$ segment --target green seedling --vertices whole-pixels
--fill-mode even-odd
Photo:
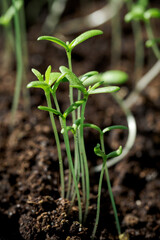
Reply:
[[[91,30],[82,34],[72,41],[71,43],[67,42],[66,43],[57,38],[48,36],[39,37],[38,40],[48,40],[57,44],[65,49],[68,59],[68,68],[64,66],[60,66],[60,72],[52,72],[51,66],[48,67],[44,75],[44,76],[38,71],[34,69],[31,69],[39,81],[34,81],[28,84],[27,87],[42,88],[45,94],[47,103],[48,106],[39,106],[38,109],[49,112],[50,118],[56,142],[59,160],[61,185],[61,196],[70,200],[72,205],[76,198],[77,197],[79,213],[79,221],[85,223],[88,214],[90,191],[90,185],[88,165],[84,141],[84,129],[87,125],[84,124],[86,105],[90,95],[99,94],[112,93],[117,92],[120,88],[117,86],[107,86],[111,83],[113,84],[125,82],[127,77],[125,73],[118,71],[110,71],[104,74],[103,78],[100,82],[98,72],[94,71],[89,72],[79,77],[74,74],[72,70],[71,53],[74,48],[79,44],[92,37],[102,34],[102,31],[98,30]],[[61,127],[61,132],[63,136],[66,149],[69,170],[68,185],[65,187],[64,180],[63,161],[61,151],[61,147],[58,133],[55,122],[55,117],[58,117]],[[59,85],[64,83],[62,82],[67,82],[69,86],[69,95],[70,105],[63,113],[61,110],[56,95]],[[68,134],[68,130],[73,133],[75,151],[74,149],[74,156],[72,156]],[[107,128],[100,134],[103,147],[104,145],[103,134],[107,131],[112,129],[111,127]],[[78,96],[77,100],[73,100],[73,91],[78,91]],[[72,116],[72,126],[68,126],[68,116]],[[79,184],[82,188],[82,197],[80,194]],[[53,98],[54,106],[52,106],[51,97]],[[84,216],[82,210],[82,203],[84,208]],[[111,158],[113,154],[111,154],[106,157]],[[116,127],[120,129],[120,126]],[[94,127],[90,125],[89,127]]]

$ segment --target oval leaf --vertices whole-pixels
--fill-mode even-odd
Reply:
[[[37,70],[33,68],[31,70],[35,76],[36,76],[39,81],[44,81],[42,74]]]
[[[49,65],[45,73],[45,81],[48,85],[49,83],[50,76],[51,70],[51,65]]]
[[[100,35],[104,33],[100,30],[89,30],[91,31],[84,32],[84,33],[80,35],[76,38],[69,44],[69,48],[72,50],[74,47],[88,39],[97,35]]]
[[[107,159],[112,158],[119,156],[122,152],[122,146],[120,146],[117,150],[112,152],[108,154],[107,155]]]
[[[38,40],[45,40],[53,42],[61,46],[67,50],[69,50],[68,47],[64,42],[59,39],[55,37],[49,36],[42,36],[37,39]]]
[[[62,67],[61,65],[60,70],[63,74],[66,74],[66,77],[70,83],[71,86],[75,88],[77,88],[84,92],[86,92],[86,90],[82,83],[81,82],[75,74],[67,68],[63,66]]]
[[[152,8],[148,10],[144,13],[144,16],[145,20],[148,20],[152,18],[160,18],[160,10],[157,8]]]
[[[105,82],[102,84],[108,84],[106,85],[115,84],[124,84],[128,79],[128,74],[125,73],[125,72],[118,70],[109,70],[111,71],[107,71],[101,75],[101,81]]]
[[[88,78],[98,74],[98,72],[96,71],[92,71],[88,72],[78,78],[82,81],[82,82],[86,80]]]
[[[49,87],[47,83],[38,81],[34,81],[30,82],[27,86],[27,88],[32,88],[32,87],[36,88],[40,88],[44,90],[48,89]]]
[[[99,89],[92,90],[87,93],[92,94],[106,93],[110,93],[118,91],[120,88],[116,86],[108,86],[110,87],[97,88]]]

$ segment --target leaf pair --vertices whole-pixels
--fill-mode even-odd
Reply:
[[[104,33],[100,30],[91,30],[89,31],[88,31],[80,35],[76,38],[70,43],[66,43],[59,39],[55,37],[49,36],[42,36],[37,39],[40,40],[47,40],[55,43],[64,48],[67,52],[71,52],[72,51],[74,47],[90,38],[96,36],[96,35],[100,35]]]
[[[122,152],[122,146],[120,146],[117,150],[110,153],[109,154],[105,154],[100,148],[100,144],[97,144],[95,148],[94,149],[95,154],[100,157],[102,157],[105,162],[107,159],[113,158],[119,156]]]

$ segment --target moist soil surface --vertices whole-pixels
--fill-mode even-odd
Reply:
[[[60,197],[59,166],[57,152],[48,114],[37,109],[37,105],[46,105],[44,94],[41,90],[30,89],[31,108],[29,112],[25,111],[22,96],[17,114],[14,128],[10,130],[11,113],[10,112],[14,90],[15,68],[9,68],[3,67],[0,73],[0,124],[1,128],[0,141],[0,226],[0,240],[13,240],[52,239],[57,240],[90,239],[96,214],[96,206],[99,177],[100,173],[90,173],[91,189],[89,214],[86,223],[80,224],[78,220],[77,202],[73,207],[69,201]],[[129,239],[160,239],[160,178],[159,174],[160,166],[160,94],[160,83],[157,77],[143,92],[136,104],[131,108],[136,119],[138,132],[134,146],[126,158],[109,169],[110,178],[121,225],[122,231],[129,235]],[[127,96],[134,86],[134,76],[133,72],[134,58],[132,47],[133,42],[130,29],[127,25],[123,26],[125,45],[122,50],[122,62],[113,67],[110,63],[110,26],[106,24],[100,28],[104,31],[104,35],[89,40],[76,48],[73,54],[73,68],[75,73],[79,75],[92,70],[104,71],[117,68],[125,71],[131,76],[129,82],[122,88]],[[50,63],[53,67],[52,71],[57,71],[60,65],[67,65],[64,52],[50,43],[34,41],[41,33],[41,26],[37,25],[30,28],[28,32],[29,58],[29,68],[34,67],[43,73]],[[118,124],[127,124],[123,112],[117,104],[112,96],[103,94],[89,98],[84,121],[96,124],[103,129],[107,126]],[[101,240],[112,239],[118,239],[113,213],[106,183],[104,178],[102,190],[100,220],[97,231],[96,238]],[[95,155],[93,149],[99,141],[97,133],[85,128],[85,140],[89,170],[102,162]],[[105,141],[106,151],[116,149],[120,145],[124,146],[127,138],[127,131],[115,130],[106,135]],[[62,111],[68,107],[68,87],[65,83],[59,87],[58,97]],[[64,144],[61,143],[62,155],[64,163],[66,185],[68,180],[67,159]],[[35,80],[29,69],[28,74],[29,82]],[[142,72],[146,72],[150,65],[146,60],[145,67]],[[72,136],[70,136],[72,153],[73,151]],[[75,36],[68,36],[69,41]],[[3,59],[3,53],[1,49],[0,55]]]

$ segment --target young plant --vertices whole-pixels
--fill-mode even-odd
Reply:
[[[59,68],[61,72],[51,72],[51,66],[48,67],[45,73],[45,78],[39,71],[32,69],[38,80],[32,82],[27,85],[28,88],[34,87],[43,89],[45,94],[48,106],[38,106],[40,110],[48,111],[50,116],[52,126],[56,141],[59,160],[61,184],[61,196],[70,199],[72,205],[77,195],[79,214],[79,221],[81,222],[86,220],[88,213],[89,206],[90,188],[89,174],[87,158],[85,150],[84,137],[84,127],[86,127],[84,122],[85,118],[85,112],[87,101],[90,95],[104,93],[112,93],[118,91],[120,87],[114,86],[101,86],[102,84],[106,84],[105,81],[99,81],[98,74],[96,71],[89,72],[79,77],[74,74],[72,70],[71,53],[74,47],[86,40],[94,36],[102,34],[102,31],[98,30],[91,30],[82,34],[72,41],[71,43],[67,42],[66,43],[57,38],[48,36],[39,37],[38,40],[49,40],[61,46],[65,49],[67,55],[69,68],[62,66]],[[62,159],[60,142],[55,122],[54,115],[58,116],[61,127],[61,132],[63,135],[69,167],[68,185],[66,189],[64,183],[63,159]],[[69,82],[69,91],[70,105],[63,113],[61,110],[56,95],[59,85],[64,82]],[[73,133],[75,150],[74,151],[74,158],[72,156],[68,134],[69,129]],[[67,125],[67,120],[70,113],[72,117],[72,126]],[[75,102],[73,98],[73,91],[78,91],[78,98]],[[80,191],[78,185],[80,182],[82,185],[82,196],[80,195]],[[54,108],[51,103],[51,96],[54,102]],[[84,217],[82,211],[82,203],[84,207]],[[100,144],[104,147],[104,143]],[[101,139],[102,143],[105,140]]]

